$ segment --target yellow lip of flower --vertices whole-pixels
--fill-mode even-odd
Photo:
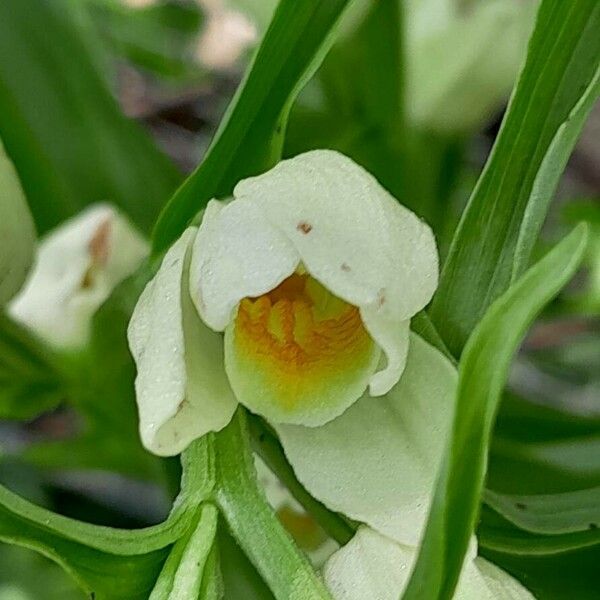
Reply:
[[[307,413],[314,416],[308,420],[321,422],[337,416],[351,401],[361,396],[379,361],[380,351],[364,327],[358,308],[336,297],[307,273],[294,273],[273,290],[256,298],[246,298],[241,301],[235,318],[226,332],[226,367],[231,384],[239,400],[259,413],[267,411],[271,415],[275,412],[285,421],[294,422],[294,412],[300,415],[301,422],[307,423]],[[257,385],[261,390],[262,394],[256,394]],[[349,401],[348,396],[356,396]]]

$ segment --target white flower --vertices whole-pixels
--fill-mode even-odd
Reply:
[[[209,202],[199,229],[189,228],[163,260],[161,268],[140,299],[130,323],[129,342],[139,371],[136,384],[142,440],[148,449],[159,454],[177,454],[194,438],[226,426],[238,402],[274,422],[319,426],[339,416],[368,389],[371,396],[384,395],[398,382],[404,368],[409,341],[409,319],[429,302],[437,284],[437,253],[431,229],[389,195],[369,174],[346,157],[331,151],[313,151],[283,162],[267,173],[238,183],[231,203]]]
[[[166,255],[157,274],[143,292],[129,326],[129,343],[138,368],[136,387],[142,440],[146,447],[157,454],[176,454],[196,438],[226,426],[238,402],[269,419],[299,480],[313,496],[332,509],[365,524],[349,544],[332,556],[325,568],[325,579],[338,600],[382,600],[400,597],[423,532],[441,459],[452,421],[457,375],[455,367],[439,352],[409,330],[410,318],[428,303],[437,285],[437,252],[431,230],[393,198],[361,167],[334,151],[313,151],[283,162],[266,174],[239,182],[229,203],[210,201],[199,228],[190,227]],[[509,598],[532,598],[520,585],[503,572],[475,556],[474,542],[464,567],[457,598],[491,599],[495,594]]]
[[[527,42],[532,29],[538,2],[534,0],[473,0],[461,3],[454,0],[412,0],[407,3],[406,56],[407,74],[407,110],[409,118],[416,125],[441,131],[468,131],[481,126],[502,104],[508,96],[526,52]]]
[[[116,209],[109,205],[100,204],[91,207],[61,225],[40,241],[34,266],[24,286],[8,307],[10,315],[29,327],[49,343],[62,348],[73,348],[85,344],[89,335],[91,318],[100,305],[106,300],[116,285],[135,271],[148,252],[148,244]]]

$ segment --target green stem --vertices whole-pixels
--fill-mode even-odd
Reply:
[[[270,588],[277,600],[331,600],[331,596],[303,553],[298,549],[290,535],[282,526],[257,483],[247,428],[245,412],[240,408],[229,425],[215,436],[214,444],[216,460],[217,484],[215,499],[234,537]]]

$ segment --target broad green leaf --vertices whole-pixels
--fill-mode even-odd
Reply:
[[[202,163],[177,191],[161,214],[153,233],[153,250],[155,254],[165,250],[183,231],[189,222],[206,204],[213,197],[225,197],[231,194],[234,186],[240,180],[268,169],[280,158],[289,109],[298,92],[317,68],[332,43],[333,31],[350,0],[281,0],[251,66],[230,107]]]
[[[530,532],[518,527],[487,506],[484,506],[481,515],[481,521],[477,530],[479,546],[488,550],[498,551],[507,554],[525,556],[549,556],[568,553],[584,548],[600,545],[600,530],[595,527],[596,523],[586,524],[586,528],[582,530],[552,534]]]
[[[215,492],[216,501],[235,539],[268,585],[278,600],[329,600],[330,596],[319,577],[315,573],[307,559],[295,545],[292,539],[280,523],[257,484],[253,458],[249,448],[249,442],[244,413],[239,409],[229,426],[214,436],[215,442],[217,485]]]
[[[489,475],[490,485],[511,493],[545,493],[564,492],[587,487],[600,485],[600,436],[596,433],[570,436],[538,441],[516,440],[495,436],[492,446],[492,461]]]
[[[535,403],[511,393],[505,394],[498,417],[490,452],[487,486],[493,490],[507,494],[524,495],[555,494],[600,486],[600,417],[593,411],[594,401],[593,388],[588,388],[591,395],[586,399],[585,390],[586,381],[581,382],[576,377],[582,396],[579,402],[569,386],[565,389],[554,384],[554,379],[548,381],[548,390],[558,393],[565,400],[562,405],[547,405],[553,400],[544,396]],[[584,372],[593,367],[592,357],[596,355],[593,345]],[[588,356],[587,348],[581,358]]]
[[[404,597],[405,600],[414,600],[418,598],[445,599],[452,597],[468,545],[475,528],[480,498],[485,477],[487,452],[498,404],[507,376],[512,357],[523,337],[527,328],[542,308],[566,283],[575,272],[585,252],[587,233],[585,226],[578,226],[566,238],[505,292],[488,310],[467,344],[459,366],[459,379],[453,429],[450,437],[447,454],[440,471],[425,533],[416,566]]]
[[[211,493],[214,483],[214,474],[206,440],[200,440],[190,446],[182,456],[183,474],[180,493],[167,520],[159,525],[137,530],[122,530],[80,522],[57,514],[24,500],[0,485],[0,508],[7,523],[19,521],[26,523],[33,529],[46,531],[51,534],[103,552],[124,556],[131,556],[148,552],[163,548],[177,540],[189,527],[199,504]]]
[[[11,547],[5,545],[0,548],[0,600],[35,600],[41,598],[45,600],[81,600],[85,597],[76,585],[60,567],[51,561],[33,551],[15,546]],[[17,589],[21,595],[16,595]]]
[[[39,340],[28,331],[13,321],[7,316],[0,313],[0,419],[15,419],[24,420],[31,419],[46,411],[56,407],[64,398],[64,380],[60,368],[59,358]]]
[[[173,547],[153,590],[148,600],[197,600],[199,595],[204,578],[204,570],[210,555],[216,533],[218,514],[214,505],[206,504],[200,508],[197,521],[189,530],[187,534],[180,538]]]
[[[410,322],[411,330],[418,334],[422,338],[442,353],[447,358],[452,362],[456,363],[455,359],[450,353],[432,322],[426,311],[424,310],[415,315]]]
[[[36,551],[55,561],[67,571],[87,594],[97,600],[146,600],[167,553],[166,549],[157,550],[144,554],[126,557],[100,551],[66,539],[20,519],[9,519],[2,508],[0,508],[0,541],[20,545]]]
[[[588,314],[595,315],[600,314],[600,203],[597,198],[588,201],[572,202],[565,207],[565,220],[569,223],[585,220],[589,223],[591,229],[590,236],[590,241],[586,263],[587,269],[587,278],[581,289],[577,290],[577,296],[570,301],[575,305],[569,308]],[[594,352],[595,356],[600,357],[600,352]],[[600,340],[596,344],[600,347]],[[600,368],[595,371],[600,373]]]
[[[13,165],[5,152],[0,138],[0,238],[1,242],[0,255],[0,308],[18,291],[24,281],[29,267],[33,259],[35,244],[35,229],[25,196]]]
[[[538,600],[598,600],[598,565],[600,561],[600,547],[581,550],[567,554],[552,556],[513,556],[484,549],[485,556],[524,582]]]
[[[85,35],[60,0],[7,0],[0,3],[0,134],[21,178],[38,229],[41,234],[91,202],[109,201],[119,206],[146,232],[150,229],[160,209],[179,181],[179,176],[172,165],[155,147],[138,126],[122,115],[80,36]]]
[[[452,353],[459,355],[469,334],[490,305],[526,268],[555,186],[598,91],[598,68],[600,60],[600,4],[595,0],[545,0],[539,10],[536,27],[530,42],[528,55],[492,153],[473,193],[454,238],[430,314]]]
[[[373,174],[387,189],[412,208],[418,205],[407,191],[408,179],[405,148],[409,135],[404,118],[404,96],[405,92],[403,38],[404,19],[402,3],[397,0],[379,0],[375,2],[362,2],[366,9],[360,23],[350,34],[335,44],[317,74],[317,83],[325,101],[323,110],[316,112],[301,104],[292,111],[290,122],[291,139],[286,141],[286,152],[296,152],[321,147],[337,149],[351,157]],[[307,133],[307,121],[311,116],[318,129]],[[318,125],[325,110],[326,122]],[[415,178],[414,164],[410,177]],[[310,104],[306,98],[304,104]]]
[[[193,51],[199,35],[202,19],[199,6],[193,3],[183,3],[163,2],[144,6],[132,7],[122,3],[109,0],[86,0],[87,7],[94,22],[105,39],[109,50],[151,73],[176,83],[199,79],[202,72],[195,58]]]
[[[159,525],[137,530],[122,530],[80,522],[57,514],[30,503],[0,485],[0,540],[36,550],[60,564],[79,584],[89,594],[95,593],[98,600],[146,600],[169,552],[168,547],[178,540],[191,526],[199,505],[211,492],[214,485],[214,471],[208,454],[209,449],[205,440],[194,444],[182,455],[183,475],[180,493],[167,520]]]
[[[484,501],[505,518],[522,529],[533,533],[552,534],[572,533],[579,531],[598,529],[598,539],[600,543],[600,487],[553,494],[522,495],[498,493],[492,490],[485,490]]]

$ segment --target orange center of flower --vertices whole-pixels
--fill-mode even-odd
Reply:
[[[293,391],[300,392],[299,388],[305,388],[324,376],[340,374],[340,370],[346,371],[363,362],[365,357],[370,353],[373,343],[362,322],[358,309],[336,297],[309,275],[295,273],[273,290],[257,298],[247,298],[241,301],[235,322],[235,344],[240,355],[257,363],[256,367],[269,373],[278,380],[278,386],[290,386],[289,402],[293,404]]]

